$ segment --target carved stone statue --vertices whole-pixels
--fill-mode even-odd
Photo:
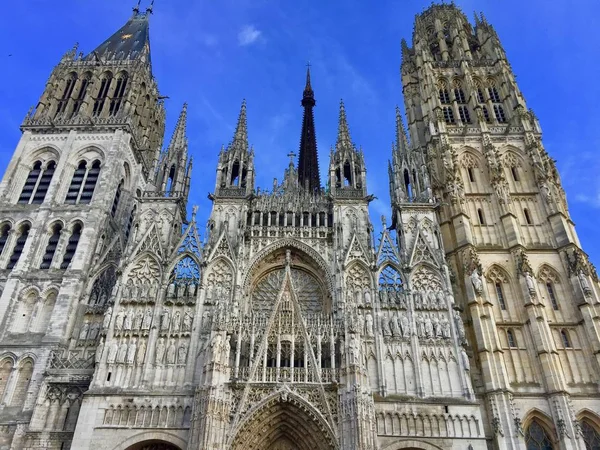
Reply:
[[[434,337],[433,324],[431,318],[427,315],[424,320],[425,333],[425,337],[429,338]]]
[[[360,364],[360,344],[356,334],[351,334],[349,341],[349,365],[356,365]]]
[[[186,332],[190,332],[192,328],[193,317],[190,308],[186,308],[183,319],[183,331]]]
[[[164,356],[165,350],[165,346],[164,339],[160,338],[157,343],[156,348],[156,354],[155,363],[158,364],[162,364]]]
[[[160,327],[161,331],[168,331],[170,323],[170,315],[169,310],[165,308],[162,312],[161,319]]]
[[[137,340],[133,339],[132,340],[128,347],[127,354],[126,358],[127,364],[133,364],[134,362],[137,348],[136,341]]]
[[[99,343],[96,349],[95,358],[96,365],[97,363],[98,365],[101,361],[101,360],[105,345],[104,340],[104,338],[101,338]]]
[[[187,345],[184,341],[179,347],[178,350],[177,363],[183,366],[186,362],[188,349],[187,350]]]
[[[116,361],[119,365],[125,363],[127,352],[128,347],[126,342],[123,342],[119,347]]]
[[[95,341],[97,338],[99,334],[100,330],[100,325],[98,322],[94,322],[90,327],[88,335],[88,340]]]
[[[173,316],[172,323],[171,331],[174,332],[179,332],[181,324],[181,315],[179,311],[176,311]]]
[[[435,337],[438,338],[442,337],[442,333],[441,324],[439,318],[436,316],[434,316],[432,321],[433,323],[433,332]]]
[[[535,285],[534,280],[530,273],[527,270],[524,274],[526,281],[526,283],[529,293],[533,295],[534,293],[535,295]]]
[[[445,315],[443,315],[440,323],[442,335],[443,338],[449,338],[450,336],[450,324],[448,320]]]
[[[578,278],[582,288],[586,294],[591,292],[591,290],[588,279],[584,272],[581,269],[578,274]]]
[[[222,337],[220,333],[216,333],[213,337],[210,346],[212,350],[212,362],[216,363],[220,363],[221,361],[222,343]]]
[[[122,307],[117,314],[114,327],[115,330],[120,331],[123,329],[123,323],[125,315],[125,311]]]
[[[223,356],[222,360],[223,364],[228,365],[229,363],[229,359],[231,350],[231,346],[230,342],[231,340],[231,336],[229,335],[225,338],[224,345]]]
[[[132,311],[127,314],[125,314],[123,324],[123,329],[126,331],[130,331],[132,328],[132,319],[133,311]]]
[[[394,315],[391,320],[391,327],[392,333],[394,337],[401,337],[402,335],[398,317]]]
[[[372,301],[371,294],[369,289],[365,289],[364,294],[364,300],[366,305],[370,305]]]
[[[459,340],[462,343],[466,342],[466,338],[464,326],[462,319],[460,316],[459,312],[455,310],[454,313],[454,318],[458,334]]]
[[[481,294],[483,289],[483,285],[481,277],[477,269],[474,269],[470,276],[473,287],[476,294],[479,295]]]
[[[176,357],[177,351],[175,344],[173,340],[171,340],[166,354],[167,358],[167,364],[175,364]]]
[[[425,335],[425,321],[422,314],[417,314],[416,317],[417,333],[420,338],[423,338]]]
[[[392,336],[392,334],[389,322],[387,318],[388,317],[382,316],[381,319],[381,323],[382,331],[384,336]]]
[[[117,342],[113,342],[110,346],[108,350],[107,361],[108,364],[112,364],[115,362],[117,353],[118,351],[118,346]]]
[[[401,320],[401,324],[403,336],[405,338],[409,338],[411,333],[410,324],[406,315],[402,315]]]
[[[461,357],[464,367],[465,371],[470,371],[470,364],[468,356],[464,348],[461,348]]]
[[[109,327],[113,312],[113,310],[111,306],[109,306],[105,312],[104,315],[103,324],[103,328],[106,329]]]
[[[136,363],[138,366],[142,365],[145,359],[146,348],[146,344],[144,339],[141,339],[137,350],[136,357]]]
[[[145,330],[149,330],[151,326],[152,318],[152,312],[151,308],[147,308],[146,313],[145,311],[144,318],[142,324],[142,329]]]
[[[370,312],[368,312],[365,317],[365,334],[371,338],[374,334],[373,325],[373,317]]]
[[[87,340],[89,331],[90,324],[89,321],[85,321],[80,330],[79,335],[79,340],[83,341]]]
[[[133,329],[135,330],[139,330],[141,329],[144,317],[143,309],[139,309],[136,314],[133,325]]]

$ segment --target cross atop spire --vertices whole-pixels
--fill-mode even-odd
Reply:
[[[140,10],[141,0],[138,0],[137,5],[133,7],[134,16],[137,16],[139,14]]]
[[[152,0],[149,6],[146,10],[146,14],[152,14],[153,12],[155,0]]]

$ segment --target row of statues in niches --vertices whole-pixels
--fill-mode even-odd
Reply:
[[[153,326],[157,329],[161,335],[185,335],[191,333],[193,322],[193,310],[188,306],[163,306],[156,315],[153,308],[149,306],[145,307],[139,307],[128,305],[119,308],[116,315],[111,305],[105,310],[103,325],[104,329],[108,329],[114,315],[114,326],[113,328],[115,336],[128,335],[147,335]]]
[[[414,290],[410,292],[397,287],[380,286],[378,296],[381,307],[396,309],[409,309],[412,301],[412,309],[430,311],[445,310],[448,308],[448,295],[442,290]],[[372,298],[369,289],[361,290],[348,291],[346,298],[348,304],[352,304],[361,307],[368,307],[372,305]],[[449,302],[452,303],[452,298]]]
[[[465,340],[464,326],[459,313],[455,309],[451,314],[445,311],[435,312],[427,312],[419,311],[412,313],[382,309],[378,314],[370,309],[361,309],[349,314],[349,328],[351,332],[361,334],[367,337],[374,337],[378,331],[385,338],[403,338],[407,339],[414,335],[421,339],[452,339],[452,321],[455,322],[458,338],[462,344]]]
[[[160,287],[160,283],[145,283],[137,285],[130,278],[122,289],[121,300],[122,304],[134,303],[143,304],[156,302]],[[195,304],[195,300],[198,294],[199,288],[199,284],[190,282],[185,283],[171,282],[167,287],[165,303],[170,304]]]
[[[157,366],[162,365],[185,365],[187,361],[189,346],[189,338],[167,338],[159,337],[156,341],[154,356],[153,361],[147,361],[147,356],[151,354],[148,350],[148,339],[144,337],[140,338],[132,337],[115,338],[107,345],[103,336],[99,342],[95,355],[96,363],[100,363],[105,355],[107,365],[117,364],[142,366],[145,362],[150,362]]]

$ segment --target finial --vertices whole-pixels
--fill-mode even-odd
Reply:
[[[140,10],[141,0],[138,0],[137,5],[133,7],[134,16],[137,16],[139,14]]]
[[[192,209],[192,221],[195,221],[196,219],[197,212],[198,210],[198,206],[196,205],[194,205]]]
[[[152,14],[153,12],[154,4],[155,0],[152,0],[149,6],[146,10],[147,15],[148,14]]]
[[[297,156],[295,152],[291,152],[286,155],[290,158],[290,166],[293,166],[294,164],[294,158]]]
[[[310,73],[310,69],[311,65],[309,60],[306,65],[307,69],[306,79],[306,83],[305,90],[312,90],[311,85]]]

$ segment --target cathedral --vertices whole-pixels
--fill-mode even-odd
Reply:
[[[135,9],[125,25],[89,54],[69,50],[53,70],[37,105],[28,112],[21,126],[22,134],[0,185],[0,449],[111,450],[600,450],[600,286],[595,268],[581,248],[554,161],[543,147],[540,123],[525,101],[495,29],[481,14],[471,23],[454,4],[434,4],[416,17],[411,44],[403,39],[399,60],[406,116],[396,111],[395,143],[389,155],[390,219],[381,218],[382,232],[374,233],[364,155],[352,141],[344,104],[340,104],[337,140],[329,156],[327,181],[320,178],[313,110],[316,96],[308,70],[302,97],[303,116],[298,154],[273,186],[257,187],[254,153],[248,142],[246,103],[242,103],[233,139],[219,153],[209,221],[200,235],[195,206],[187,212],[192,170],[186,134],[188,107],[184,105],[168,145],[163,146],[166,108],[152,72],[149,27],[152,10]]]

